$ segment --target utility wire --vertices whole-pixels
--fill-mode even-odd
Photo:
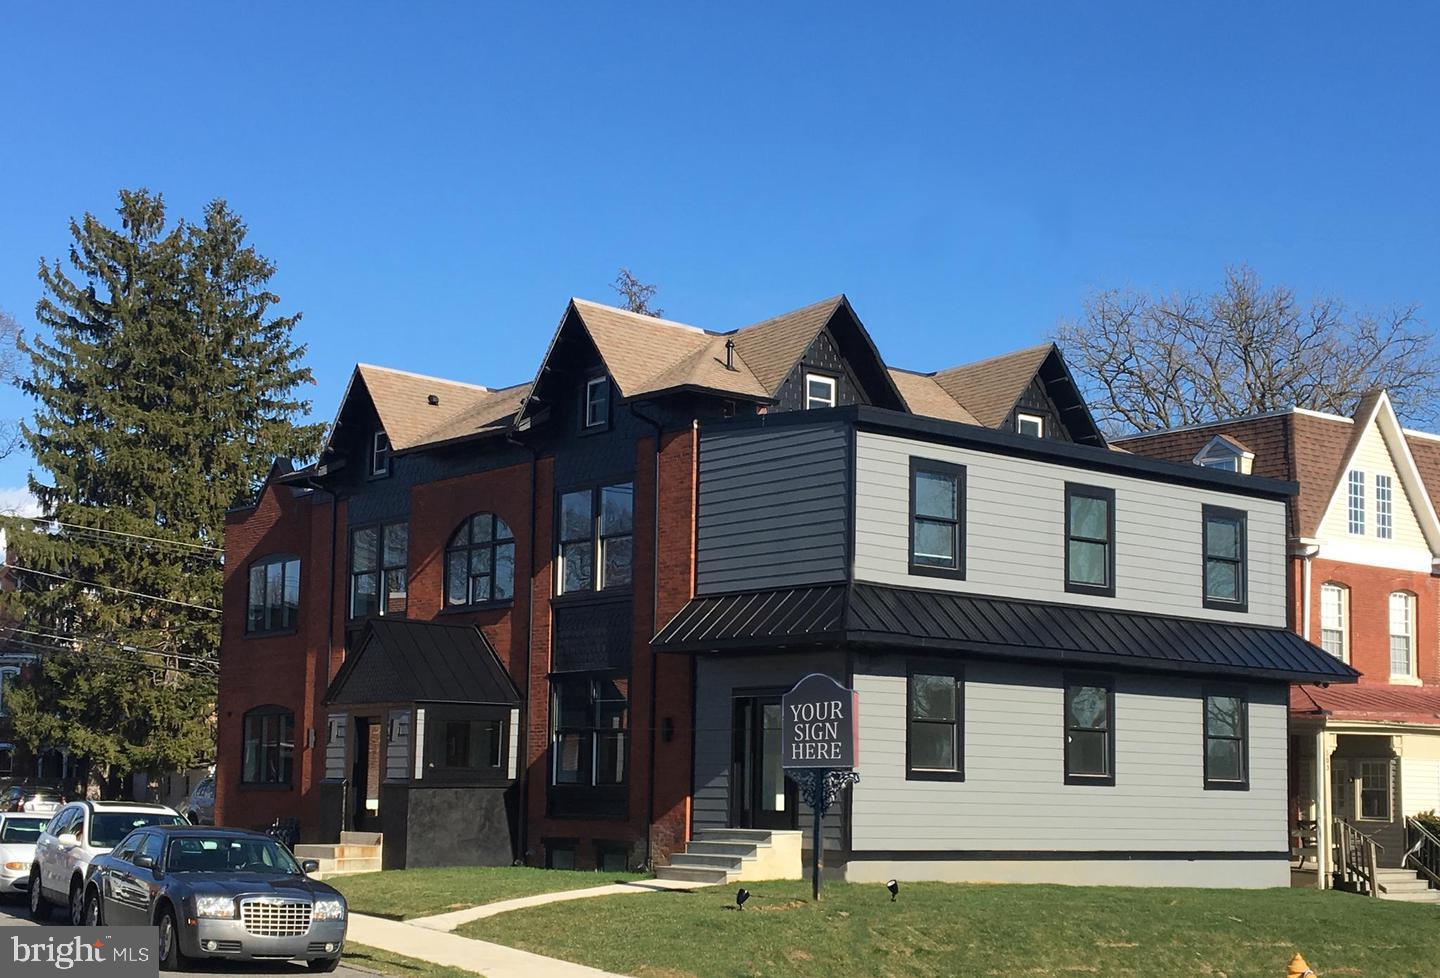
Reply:
[[[18,571],[77,584],[87,587],[114,592],[131,596],[217,614],[222,614],[221,609],[107,585],[100,584],[62,575],[24,567],[6,562],[2,566]]]
[[[207,678],[213,678],[219,674],[214,670],[195,666],[173,667],[107,651],[91,649],[84,652],[85,657],[111,662],[127,664],[155,672],[184,672],[188,675]],[[13,643],[39,654],[60,652],[71,650],[61,646],[47,645],[23,639],[16,639]]]
[[[208,552],[218,555],[223,555],[223,548],[202,544],[164,538],[73,523],[42,517],[25,516],[17,514],[7,514],[7,518],[24,520],[43,525],[53,525],[100,534],[106,534]]]
[[[112,639],[96,636],[80,636],[69,633],[46,632],[16,627],[12,631],[53,641],[70,642],[81,644],[97,643],[114,647],[127,651],[148,654],[207,665],[217,663],[217,659],[188,653],[168,651],[151,647],[142,647]]]

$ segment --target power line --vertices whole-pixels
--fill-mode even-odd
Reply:
[[[165,673],[180,671],[190,675],[206,678],[215,678],[218,674],[217,670],[192,665],[184,668],[149,662],[136,658],[102,650],[91,649],[83,651],[85,657],[126,664],[156,672]],[[72,650],[62,646],[48,645],[24,639],[15,639],[13,643],[40,654],[52,653]]]
[[[204,665],[217,664],[218,660],[214,658],[188,653],[172,651],[150,647],[142,647],[112,639],[96,636],[81,636],[70,633],[48,632],[24,628],[16,627],[9,630],[13,633],[20,633],[35,636],[53,641],[72,642],[82,644],[97,643],[114,647],[128,651],[153,655]],[[19,639],[21,643],[27,640]]]
[[[172,546],[193,549],[223,555],[224,549],[203,544],[164,538],[72,523],[44,517],[37,517],[14,514],[6,517],[44,525],[52,525],[99,534],[105,534],[129,538]]]
[[[77,584],[87,587],[114,592],[140,598],[222,615],[221,609],[112,586],[99,584],[67,576],[24,567],[6,562],[3,566],[18,571]]]

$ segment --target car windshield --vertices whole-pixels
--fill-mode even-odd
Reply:
[[[34,844],[48,820],[43,818],[7,817],[0,825],[0,844]]]
[[[275,841],[267,838],[213,836],[184,836],[170,841],[166,870],[173,872],[192,872],[215,873],[240,872],[273,875],[297,875],[301,873],[300,868],[287,850]]]
[[[128,834],[134,829],[159,825],[163,826],[183,824],[183,820],[177,815],[166,813],[130,812],[96,812],[92,818],[89,845],[96,848],[113,848]]]

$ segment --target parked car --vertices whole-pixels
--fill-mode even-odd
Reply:
[[[46,815],[52,814],[64,804],[63,794],[58,788],[46,785],[19,784],[10,786],[0,797],[0,812],[10,812]]]
[[[0,814],[0,897],[23,895],[28,889],[29,873],[34,858],[35,844],[48,820],[46,816],[6,812]]]
[[[83,887],[92,859],[109,851],[134,829],[148,826],[183,824],[183,818],[170,807],[148,803],[93,801],[87,800],[68,804],[61,808],[43,829],[37,842],[28,885],[31,915],[38,920],[49,919],[54,904],[68,907],[71,924],[79,926],[82,916]]]
[[[214,775],[210,775],[199,782],[188,797],[179,804],[178,811],[191,823],[197,825],[214,825],[215,787]]]
[[[86,926],[158,926],[160,965],[165,970],[184,970],[195,958],[214,957],[236,960],[305,960],[311,971],[333,972],[343,951],[349,912],[342,894],[326,884],[307,877],[317,866],[312,859],[299,864],[284,846],[265,835],[245,830],[158,826],[133,830],[111,853],[95,858],[84,892],[82,923]]]

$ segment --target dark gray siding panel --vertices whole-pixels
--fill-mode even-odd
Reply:
[[[848,509],[847,491],[849,438],[845,425],[828,424],[700,433],[697,588],[699,594],[843,581],[846,577]]]

